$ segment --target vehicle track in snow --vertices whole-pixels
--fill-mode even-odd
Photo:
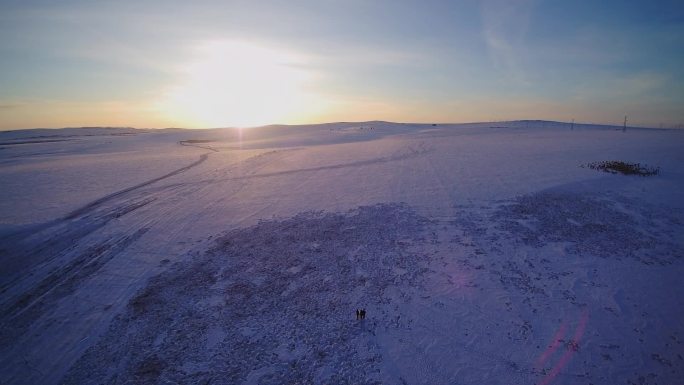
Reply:
[[[433,150],[422,145],[416,148],[411,146],[407,146],[398,151],[394,154],[388,156],[380,157],[357,161],[312,167],[299,168],[286,170],[261,173],[255,173],[208,180],[202,180],[190,183],[201,183],[214,182],[233,181],[247,179],[269,178],[274,177],[286,176],[294,174],[332,170],[376,165],[404,160],[422,156]],[[171,187],[176,185],[170,185],[165,187]]]
[[[16,279],[3,287],[0,320],[0,365],[14,368],[5,372],[0,377],[2,383],[22,383],[27,380],[38,383],[50,383],[60,376],[93,340],[92,329],[105,326],[119,307],[150,274],[158,269],[163,254],[179,244],[167,240],[182,238],[194,215],[186,210],[176,210],[178,202],[188,199],[212,201],[215,192],[214,183],[186,183],[172,188],[148,188],[155,183],[186,171],[204,162],[211,153],[205,153],[196,162],[162,176],[106,196],[79,209],[79,215],[73,218],[63,218],[44,225],[35,233],[26,232],[23,251],[26,255],[39,254],[43,260],[29,262]],[[220,174],[238,172],[255,173],[286,156],[288,151],[262,152],[241,161],[213,171]],[[78,304],[96,299],[88,318],[71,317],[64,313],[66,303]],[[220,195],[223,200],[239,193],[250,181],[246,179],[238,183],[231,183]],[[107,288],[115,274],[130,268],[136,273],[116,278],[116,286]],[[37,355],[26,347],[44,345],[45,352]],[[109,290],[101,299],[88,293],[93,290]],[[159,256],[146,260],[149,250],[159,251]],[[44,359],[59,352],[60,359]],[[144,235],[146,240],[144,244],[138,242]],[[211,203],[200,211],[210,210]],[[49,337],[60,333],[66,333],[60,337]],[[45,346],[46,341],[50,341],[54,346]]]
[[[182,173],[199,165],[206,161],[208,157],[211,153],[206,153],[201,155],[198,160],[188,165],[161,176],[113,193],[98,199],[68,214],[63,220],[73,219],[84,215],[116,197],[123,195],[141,188]]]
[[[101,212],[100,208],[115,199],[160,181],[182,173],[196,167],[206,161],[210,153],[201,154],[197,161],[161,176],[102,197],[74,211],[62,218],[3,237],[0,241],[0,255],[6,267],[3,273],[1,292],[4,298],[0,305],[3,313],[0,320],[3,325],[17,323],[16,316],[31,308],[55,288],[72,279],[81,272],[83,266],[98,266],[97,261],[105,250],[109,260],[146,232],[149,228],[132,229],[120,237],[126,241],[124,247],[118,247],[117,235],[96,245],[89,244],[79,245],[80,241],[92,233],[101,229],[112,220],[120,218],[155,201],[155,197],[133,197]],[[30,274],[25,274],[28,269],[32,270]],[[95,274],[97,269],[90,271]],[[85,250],[79,251],[79,246]]]
[[[154,198],[147,197],[130,199],[120,205],[98,212],[105,205],[115,199],[160,181],[182,173],[200,165],[206,161],[210,153],[201,155],[197,161],[161,176],[107,195],[73,211],[64,217],[38,226],[32,226],[0,238],[0,258],[5,266],[0,281],[1,286],[0,292],[4,294],[10,286],[14,285],[23,272],[27,269],[45,262],[66,251],[82,238],[103,227],[113,219],[119,218],[150,203]]]

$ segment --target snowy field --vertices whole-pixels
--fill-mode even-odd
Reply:
[[[65,129],[0,132],[0,384],[563,384],[682,384],[684,371],[684,131],[606,127],[534,121],[453,125],[403,124],[376,122],[206,130]],[[659,175],[644,177],[605,173],[582,166],[609,159],[660,167]],[[356,321],[355,309],[366,308],[366,320]]]

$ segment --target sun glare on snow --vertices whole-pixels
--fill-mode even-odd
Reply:
[[[291,54],[246,43],[234,42],[214,42],[205,44],[198,49],[196,58],[183,69],[183,78],[179,84],[169,90],[161,104],[162,112],[175,121],[185,125],[200,127],[221,127],[230,126],[245,127],[276,123],[284,123],[300,117],[308,109],[312,108],[313,98],[305,91],[305,86],[311,76],[299,67],[301,60]]]

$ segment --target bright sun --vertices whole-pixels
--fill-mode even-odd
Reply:
[[[202,45],[198,50],[196,60],[184,67],[181,83],[169,89],[161,102],[162,112],[170,118],[185,125],[200,127],[222,127],[231,126],[244,127],[286,122],[296,118],[306,109],[312,107],[313,98],[305,91],[305,86],[311,76],[301,68],[301,60],[291,54],[246,43],[236,42],[213,42]]]

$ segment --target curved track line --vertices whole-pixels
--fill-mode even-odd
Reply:
[[[195,147],[204,149],[209,150],[215,152],[219,152],[219,150],[213,147],[209,146],[205,146],[199,145],[193,142],[189,141],[179,141],[178,143],[183,146]],[[200,142],[203,143],[205,142]]]
[[[393,162],[418,157],[427,154],[433,150],[425,148],[416,149],[410,148],[410,152],[383,157],[324,166],[294,169],[256,174],[241,175],[233,177],[199,180],[191,183],[208,183],[232,181],[275,177],[300,173],[312,172],[328,170],[359,167]],[[169,185],[165,187],[172,187],[176,185]]]
[[[152,184],[164,179],[177,175],[199,165],[205,161],[210,153],[206,153],[201,155],[197,161],[164,175],[130,187],[105,196],[94,201],[68,214],[64,219],[73,219],[93,209],[111,199],[121,195]]]
[[[36,256],[57,256],[78,240],[105,225],[110,219],[117,217],[116,213],[89,222],[89,226],[77,226],[72,228],[67,222],[79,218],[103,204],[122,195],[184,172],[203,163],[208,157],[211,152],[200,155],[199,159],[185,166],[158,177],[151,179],[139,184],[109,194],[83,206],[62,217],[37,226],[30,226],[9,234],[0,237],[0,262],[9,263],[8,257],[15,260],[23,260],[29,257],[35,259]],[[8,288],[16,283],[16,273],[24,267],[18,267],[14,269],[5,270],[0,275],[0,291],[4,293]],[[22,246],[22,241],[45,231],[54,233],[46,240],[57,239],[58,245],[42,242],[38,245]],[[150,202],[145,200],[143,204],[136,204],[123,214],[134,210]],[[41,258],[38,263],[44,262],[46,258]],[[47,248],[46,244],[51,244]]]

